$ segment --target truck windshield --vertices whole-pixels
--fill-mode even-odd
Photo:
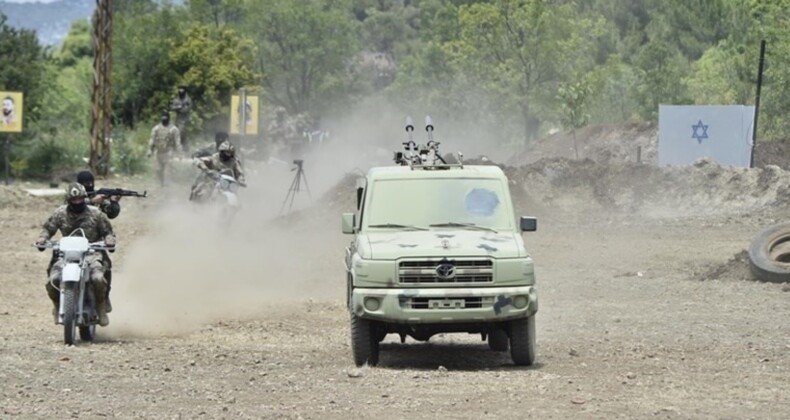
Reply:
[[[453,178],[435,179],[396,179],[375,181],[369,192],[370,201],[365,213],[367,227],[391,225],[400,225],[426,228],[432,225],[438,229],[445,227],[459,229],[469,224],[466,228],[483,227],[495,230],[508,230],[512,228],[511,216],[506,204],[502,181],[495,179]]]

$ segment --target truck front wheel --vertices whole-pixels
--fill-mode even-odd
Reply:
[[[351,329],[352,349],[354,360],[356,366],[362,366],[366,364],[374,366],[378,363],[379,355],[379,333],[375,329],[375,324],[371,321],[359,317],[352,313],[351,316]]]
[[[510,322],[510,340],[511,356],[515,364],[519,366],[531,366],[534,362],[536,353],[535,314],[526,318],[513,321]]]

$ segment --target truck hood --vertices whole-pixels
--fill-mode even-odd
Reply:
[[[484,256],[496,258],[512,258],[525,257],[526,253],[521,236],[511,232],[493,232],[469,230],[433,230],[429,231],[401,231],[366,233],[360,239],[360,245],[369,245],[370,259],[394,260],[399,258],[418,257],[473,257]]]

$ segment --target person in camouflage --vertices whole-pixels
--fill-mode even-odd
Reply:
[[[89,204],[98,208],[106,215],[108,219],[114,219],[121,213],[121,207],[119,202],[121,198],[120,196],[113,196],[107,197],[103,195],[95,193],[94,182],[94,177],[90,171],[80,171],[77,176],[77,182],[84,186],[88,196]],[[108,313],[112,312],[112,307],[109,295],[110,294],[112,279],[112,265],[109,257],[105,262],[105,276],[107,284],[106,297],[106,310]],[[53,262],[58,256],[53,252]]]
[[[115,248],[116,240],[108,217],[97,208],[87,204],[87,193],[82,185],[78,183],[70,183],[66,190],[67,204],[58,207],[44,224],[36,244],[42,252],[47,241],[60,231],[62,235],[69,235],[77,229],[82,229],[86,238],[90,242],[104,241],[107,247]],[[90,271],[90,280],[96,300],[96,307],[101,327],[110,324],[105,305],[106,300],[105,259],[110,260],[105,253],[93,253],[86,256]],[[51,267],[49,271],[49,280],[46,284],[46,290],[54,305],[53,313],[57,324],[57,315],[59,303],[59,285],[64,263],[63,258],[58,258]]]
[[[177,95],[171,101],[170,109],[176,113],[176,125],[180,132],[182,145],[186,148],[188,144],[187,133],[192,105],[192,101],[189,95],[187,94],[185,86],[179,86]]]
[[[182,149],[179,129],[175,126],[170,124],[170,118],[169,113],[162,114],[161,123],[156,125],[152,130],[151,137],[149,141],[149,157],[155,152],[157,161],[156,164],[156,174],[162,186],[165,184],[165,172],[171,158],[174,150],[180,153]]]
[[[119,203],[121,196],[115,196],[107,197],[103,195],[95,193],[94,182],[94,177],[90,171],[80,171],[77,176],[77,182],[84,186],[89,198],[90,202],[89,204],[99,208],[102,212],[106,214],[109,219],[114,219],[120,214],[121,208]]]
[[[244,185],[245,181],[243,170],[240,162],[235,154],[235,148],[230,142],[226,141],[218,146],[217,152],[210,156],[195,159],[195,166],[199,168],[202,172],[198,177],[193,185],[190,196],[190,201],[201,201],[208,197],[215,178],[220,174],[227,174],[233,176],[240,184]]]

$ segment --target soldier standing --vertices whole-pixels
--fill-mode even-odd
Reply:
[[[190,116],[192,105],[191,99],[187,93],[185,86],[179,86],[177,95],[171,102],[170,109],[176,113],[176,125],[180,131],[182,145],[187,149],[188,143],[187,133],[188,129]]]
[[[161,118],[161,123],[156,125],[152,130],[151,137],[149,141],[149,157],[156,151],[156,165],[155,170],[158,178],[163,187],[165,183],[164,179],[166,169],[172,156],[173,150],[180,152],[182,151],[179,129],[175,126],[170,124],[170,120],[169,113],[164,113]]]

